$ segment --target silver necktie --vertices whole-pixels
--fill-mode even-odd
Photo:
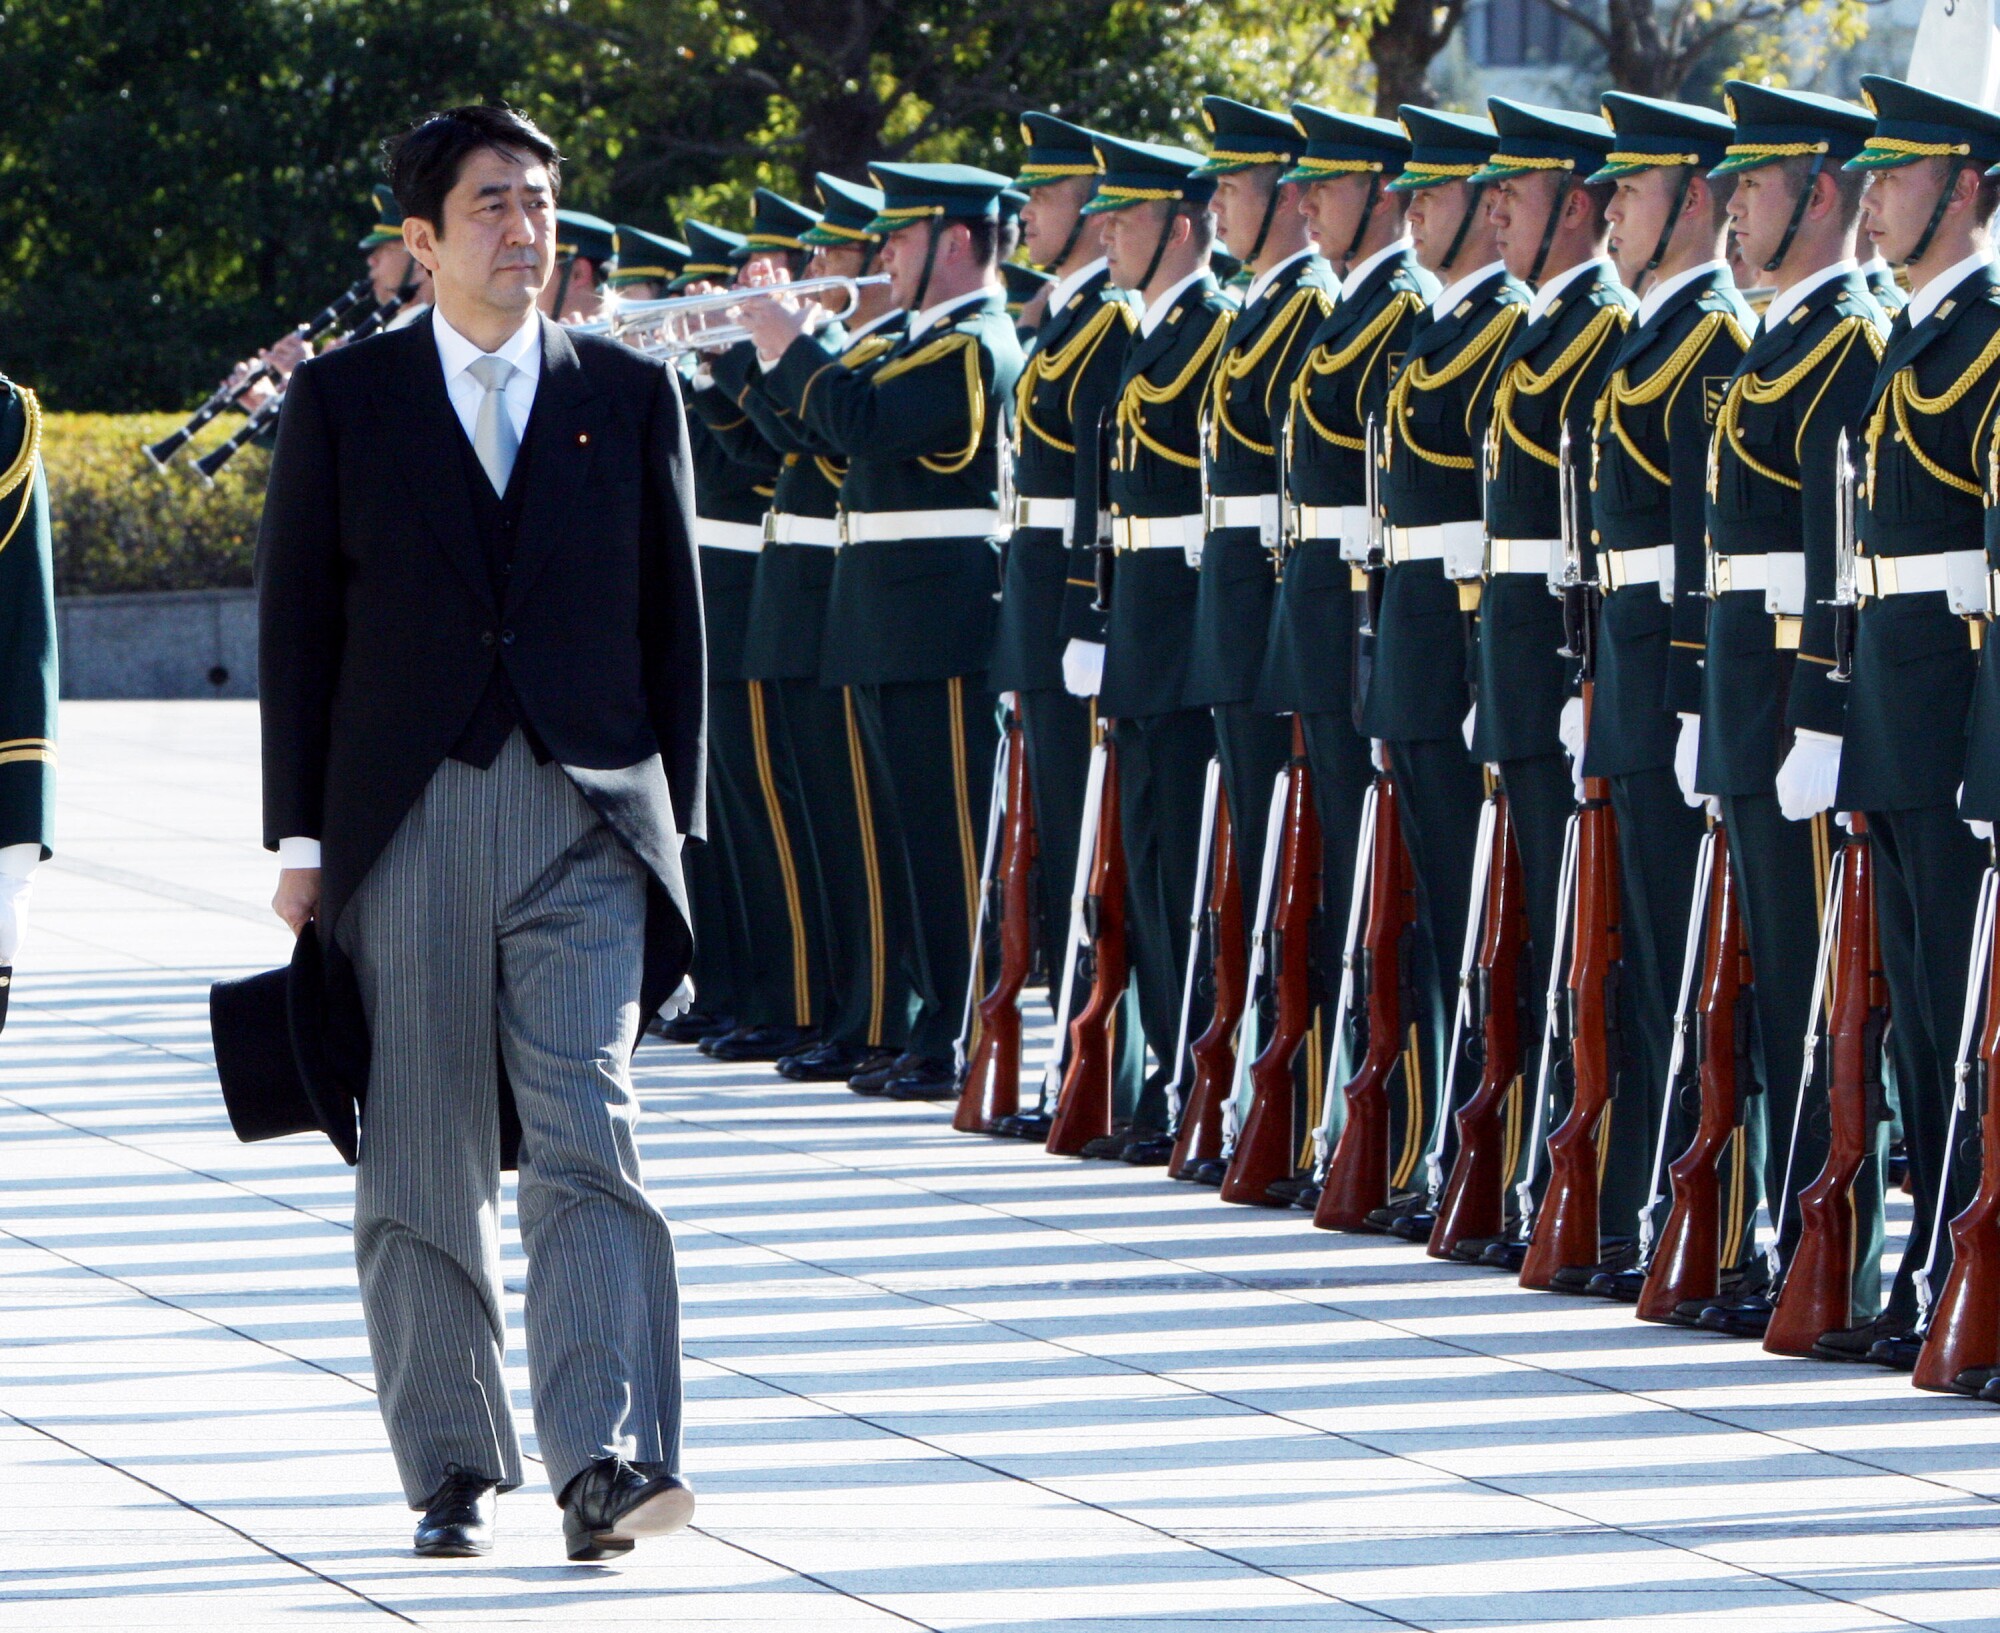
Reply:
[[[505,397],[505,387],[516,372],[515,366],[501,357],[486,354],[469,365],[467,370],[485,389],[478,408],[472,442],[475,454],[498,495],[505,493],[518,452],[519,443]]]

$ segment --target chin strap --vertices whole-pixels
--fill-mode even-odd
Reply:
[[[1486,183],[1466,183],[1469,189],[1465,210],[1451,243],[1437,269],[1440,274],[1451,269],[1462,249],[1470,228],[1481,205]]]
[[[1674,201],[1655,247],[1643,270],[1647,273],[1655,271],[1667,255],[1671,240],[1686,206],[1694,176],[1694,166],[1682,166],[1680,179]]]
[[[1142,301],[1169,244],[1176,219],[1179,213],[1175,205],[1169,204],[1155,248],[1144,273],[1134,288]]]
[[[1826,155],[1822,152],[1816,154],[1796,200],[1785,232],[1774,255],[1764,264],[1762,270],[1775,273],[1783,263],[1793,242],[1818,179],[1825,165]]]
[[[1930,246],[1955,191],[1956,182],[1962,169],[1969,168],[1962,162],[1954,162],[1949,166],[1936,203],[1925,228],[1915,245],[1901,263],[1907,267],[1921,260]]]
[[[932,216],[926,221],[927,241],[925,257],[908,309],[913,319],[925,309],[925,298],[932,275],[943,224],[942,216]]]
[[[1275,218],[1276,207],[1283,184],[1274,176],[1258,232],[1251,248],[1242,258],[1243,266],[1253,269],[1263,249],[1271,226]]]
[[[1566,174],[1557,189],[1548,212],[1539,248],[1533,263],[1524,280],[1531,287],[1538,284],[1547,259],[1552,249],[1554,237],[1574,183],[1573,175]]]
[[[1342,258],[1344,262],[1351,262],[1359,252],[1370,226],[1381,195],[1381,176],[1379,172],[1371,173],[1367,199],[1353,235]]]
[[[567,292],[575,263],[575,257],[571,257],[563,261],[553,305],[553,310],[559,320],[565,304]]]
[[[1077,243],[1087,220],[1080,206],[1067,236],[1060,250],[1052,259],[1041,264],[1041,270],[1056,273],[1067,262]]]

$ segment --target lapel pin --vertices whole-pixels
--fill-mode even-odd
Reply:
[[[577,443],[580,445],[587,445],[590,439],[588,433],[583,432],[579,432],[577,436]]]

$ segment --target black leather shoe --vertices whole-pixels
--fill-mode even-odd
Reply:
[[[1294,1208],[1315,1206],[1319,1188],[1310,1176],[1300,1177],[1294,1176],[1274,1181],[1266,1187],[1265,1201],[1271,1205]],[[1303,1200],[1307,1193],[1311,1193],[1311,1200]]]
[[[1164,1167],[1171,1158],[1175,1142],[1173,1136],[1163,1133],[1149,1133],[1141,1132],[1129,1136],[1120,1155],[1120,1160],[1132,1166]]]
[[[988,1132],[998,1138],[1013,1138],[1036,1143],[1044,1143],[1054,1120],[1048,1112],[1020,1112],[998,1120]]]
[[[1129,1128],[1115,1128],[1111,1134],[1088,1140],[1077,1154],[1082,1158],[1094,1160],[1118,1160],[1121,1156],[1129,1138]]]
[[[1922,1341],[1913,1331],[1879,1338],[1871,1345],[1866,1357],[1870,1363],[1906,1373],[1914,1372],[1922,1347]]]
[[[1551,1291],[1580,1296],[1589,1293],[1591,1282],[1600,1275],[1610,1275],[1635,1266],[1637,1261],[1637,1242],[1631,1239],[1605,1238],[1600,1241],[1601,1260],[1594,1265],[1562,1268],[1555,1272],[1551,1279]]]
[[[1219,1188],[1227,1176],[1228,1165],[1222,1158],[1211,1158],[1189,1165],[1179,1177],[1193,1183]]]
[[[698,1047],[713,1058],[727,1062],[749,1062],[774,1061],[812,1046],[819,1036],[815,1028],[774,1025],[737,1029],[705,1038]]]
[[[1528,1242],[1502,1238],[1489,1243],[1482,1252],[1477,1262],[1484,1266],[1518,1274],[1526,1259]]]
[[[1987,1385],[2000,1379],[2000,1367],[1978,1367],[1959,1373],[1948,1385],[1952,1391],[1971,1397],[1980,1398]]]
[[[1989,1379],[1980,1390],[1977,1398],[1983,1402],[2000,1404],[2000,1373]]]
[[[864,1095],[881,1095],[890,1080],[905,1071],[914,1069],[923,1058],[909,1053],[901,1053],[873,1064],[849,1077],[848,1086],[853,1093]]]
[[[1404,1192],[1392,1195],[1386,1205],[1369,1211],[1364,1218],[1364,1224],[1370,1231],[1389,1233],[1406,1213],[1425,1206],[1428,1199],[1424,1193]]]
[[[1584,1290],[1587,1294],[1629,1304],[1636,1304],[1641,1296],[1647,1273],[1636,1265],[1613,1272],[1601,1272],[1591,1277]]]
[[[1885,1315],[1856,1327],[1840,1329],[1824,1334],[1814,1343],[1811,1353],[1815,1358],[1845,1362],[1867,1362],[1870,1358],[1870,1352],[1878,1340],[1910,1336],[1910,1327],[1900,1320]]]
[[[419,1556],[437,1558],[469,1558],[488,1554],[492,1545],[492,1526],[499,1482],[493,1479],[447,1463],[448,1477],[431,1496],[414,1533],[414,1551]]]
[[[886,1098],[901,1101],[945,1101],[958,1099],[961,1088],[953,1063],[949,1058],[914,1056],[908,1058],[915,1063],[885,1081],[882,1092]]]
[[[1700,1329],[1738,1338],[1763,1338],[1775,1307],[1766,1293],[1758,1292],[1727,1301],[1708,1301],[1698,1317],[1696,1324]]]
[[[609,1457],[598,1460],[571,1481],[562,1495],[563,1522],[568,1558],[574,1561],[599,1561],[629,1552],[640,1538],[670,1535],[687,1527],[695,1507],[693,1490],[677,1476],[658,1472],[648,1473],[621,1458]]]
[[[1403,1212],[1388,1226],[1388,1234],[1404,1241],[1419,1244],[1427,1244],[1435,1226],[1437,1216],[1426,1199],[1421,1205]]]
[[[1468,1238],[1460,1240],[1450,1251],[1449,1256],[1452,1261],[1478,1265],[1483,1263],[1486,1250],[1502,1240],[1501,1238]]]
[[[893,1061],[896,1052],[866,1046],[828,1042],[784,1055],[776,1061],[775,1070],[789,1080],[804,1082],[831,1081],[846,1082],[858,1074]]]
[[[691,1010],[671,1020],[663,1021],[656,1020],[651,1029],[654,1036],[673,1043],[697,1043],[710,1035],[732,1030],[735,1025],[733,1018],[705,1012]]]

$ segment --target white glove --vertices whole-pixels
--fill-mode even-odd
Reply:
[[[1371,738],[1371,759],[1375,769],[1385,774],[1390,772],[1390,757],[1386,740],[1378,738]]]
[[[695,985],[691,975],[686,975],[662,1005],[658,1013],[658,1020],[663,1023],[672,1021],[692,1010],[696,995]]]
[[[1063,652],[1062,664],[1065,688],[1071,694],[1080,697],[1096,697],[1101,689],[1105,658],[1105,643],[1072,638]]]
[[[1802,821],[1835,805],[1840,765],[1842,740],[1839,736],[1800,728],[1795,734],[1795,743],[1776,774],[1776,793],[1783,815],[1790,821]]]
[[[25,934],[28,904],[33,884],[33,871],[40,859],[40,844],[25,844],[0,848],[0,966],[13,966]]]
[[[1559,739],[1570,760],[1570,770],[1575,798],[1580,804],[1584,797],[1584,780],[1582,766],[1585,744],[1585,726],[1582,700],[1579,696],[1565,700],[1559,720]]]
[[[1696,791],[1696,781],[1701,721],[1700,715],[1695,713],[1680,713],[1680,730],[1674,757],[1674,771],[1684,802],[1692,808],[1701,808],[1705,798]]]
[[[1468,752],[1472,749],[1477,716],[1477,706],[1476,700],[1462,721],[1461,732]]]
[[[1994,825],[1990,820],[1962,817],[1975,838],[1990,842],[1994,836]],[[1964,785],[1962,781],[1955,796],[1955,803],[1962,811],[1964,792]]]

